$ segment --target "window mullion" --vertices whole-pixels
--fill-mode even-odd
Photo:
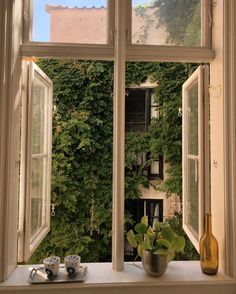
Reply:
[[[125,177],[124,173],[125,163],[125,57],[126,35],[126,29],[125,18],[126,12],[125,8],[126,0],[116,0],[115,3],[116,12],[115,17],[115,29],[116,33],[115,38],[115,51],[114,74],[114,121],[113,144],[113,206],[112,251],[112,263],[113,269],[119,271],[123,270],[124,264],[124,193]]]

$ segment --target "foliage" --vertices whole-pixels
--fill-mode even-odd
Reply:
[[[174,193],[181,196],[182,194],[182,117],[178,115],[179,110],[182,106],[182,85],[195,69],[197,65],[180,63],[159,63],[153,74],[153,79],[159,82],[155,94],[155,100],[158,106],[159,104],[160,118],[158,119],[152,120],[149,130],[149,140],[151,155],[152,158],[158,154],[162,154],[168,167],[167,172],[169,177],[158,187],[162,191],[166,192],[169,196]]]
[[[54,60],[42,59],[38,64],[53,81],[54,87],[53,139],[52,160],[52,201],[55,205],[55,216],[51,218],[51,231],[32,258],[31,262],[41,261],[46,256],[53,254],[64,256],[70,254],[81,254],[84,261],[110,260],[111,232],[112,153],[112,140],[113,116],[112,112],[113,67],[111,62],[96,62],[72,60]]]
[[[127,233],[127,238],[129,242],[132,247],[137,248],[138,255],[142,257],[143,250],[147,250],[152,252],[155,254],[168,254],[168,261],[173,260],[175,256],[175,252],[180,252],[184,250],[185,244],[185,240],[183,236],[180,236],[175,233],[169,224],[165,223],[161,223],[159,222],[155,223],[153,228],[148,225],[148,218],[149,217],[145,216],[141,218],[141,222],[136,225],[134,229],[136,233],[136,235],[132,229]]]
[[[182,214],[177,214],[173,217],[168,219],[166,219],[166,221],[177,234],[183,236],[185,239],[185,247],[184,251],[178,252],[177,252],[175,256],[175,260],[199,260],[199,255],[195,248],[185,233],[182,226]]]
[[[166,27],[168,35],[166,42],[170,44],[181,45],[192,45],[199,46],[200,44],[201,21],[200,8],[200,2],[202,1],[196,0],[155,0],[153,5],[158,8],[156,13],[159,18],[159,22]]]

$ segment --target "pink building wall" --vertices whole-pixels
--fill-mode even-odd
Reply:
[[[105,7],[97,8],[94,7],[90,8],[71,8],[60,6],[55,6],[47,5],[45,9],[47,12],[51,14],[50,23],[50,41],[55,42],[81,43],[102,44],[107,43],[107,10]]]
[[[108,21],[107,8],[103,7],[97,8],[93,7],[89,8],[79,8],[75,7],[71,8],[63,6],[58,6],[46,5],[46,10],[50,15],[50,41],[57,42],[101,44],[107,44],[108,26]],[[163,26],[158,25],[158,19],[155,13],[157,8],[149,8],[145,9],[145,14],[137,13],[133,8],[132,15],[132,33],[133,43],[137,44],[164,45],[166,38],[166,32]]]

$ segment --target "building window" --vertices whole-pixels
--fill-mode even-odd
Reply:
[[[125,120],[125,128],[126,132],[140,132],[142,133],[147,131],[152,119],[159,119],[159,113],[157,105],[154,99],[153,89],[137,88],[129,88],[126,90],[125,107],[126,105]],[[141,155],[143,156],[137,160],[137,167],[133,168],[137,170],[138,166],[143,165],[147,162],[151,161],[146,170],[144,170],[144,174],[151,180],[159,178],[159,179],[163,180],[163,156],[158,156],[155,160],[151,159],[149,153]]]

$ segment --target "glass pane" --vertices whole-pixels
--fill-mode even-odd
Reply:
[[[146,91],[144,90],[129,89],[129,91],[127,92],[125,104],[126,110],[125,116],[126,132],[145,132],[146,124]]]
[[[37,154],[42,153],[44,152],[44,148],[45,116],[45,86],[37,76],[36,75],[33,84],[33,88],[32,109],[32,154]]]
[[[42,225],[43,202],[43,172],[44,168],[45,160],[44,158],[35,158],[33,159],[32,160],[32,172],[31,193],[31,237],[32,237],[41,229]]]
[[[201,7],[201,0],[157,0],[150,1],[146,0],[132,0],[132,43],[135,44],[160,45],[194,46],[201,46],[201,13],[200,15]]]
[[[187,224],[192,228],[194,233],[198,235],[198,220],[199,216],[198,193],[198,181],[196,173],[197,165],[198,163],[196,158],[196,160],[190,159],[188,159],[187,164],[187,173],[188,177],[187,178],[187,213],[186,211]]]
[[[107,4],[107,0],[39,0],[34,0],[33,13],[33,35],[32,37],[33,41],[56,42],[92,44],[106,44],[107,42],[108,21]]]
[[[187,109],[185,109],[188,122],[187,123],[188,128],[187,129],[187,140],[188,144],[187,149],[188,147],[187,153],[190,154],[194,155],[198,155],[198,82],[196,81],[190,88],[187,92]]]

